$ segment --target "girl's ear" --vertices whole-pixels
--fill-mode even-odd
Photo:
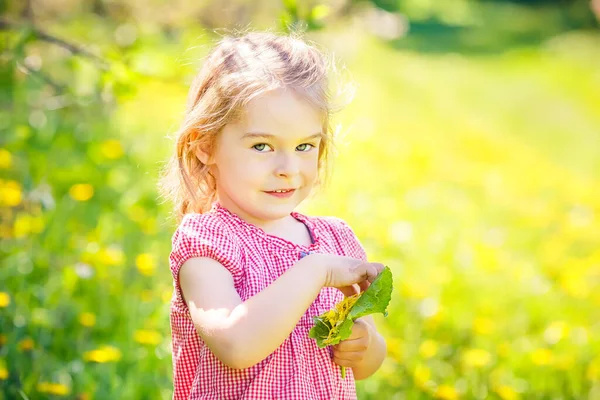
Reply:
[[[197,158],[205,165],[209,165],[213,162],[212,158],[207,150],[201,146],[197,146],[195,153]]]

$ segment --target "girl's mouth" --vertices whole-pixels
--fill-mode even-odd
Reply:
[[[295,192],[295,189],[290,189],[288,190],[268,191],[264,193],[266,193],[275,197],[282,198],[288,198],[292,196]]]

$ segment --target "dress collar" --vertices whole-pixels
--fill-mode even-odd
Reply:
[[[255,234],[264,240],[292,249],[307,249],[310,251],[315,249],[320,245],[321,236],[319,229],[314,222],[311,217],[295,211],[291,211],[290,215],[296,219],[304,223],[308,230],[314,242],[308,246],[297,244],[275,235],[268,234],[261,228],[240,218],[238,215],[221,205],[219,201],[216,201],[212,203],[211,212],[215,212],[216,214],[236,222],[235,225],[240,226],[247,231]]]

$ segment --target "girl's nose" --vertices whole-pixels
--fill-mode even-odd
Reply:
[[[299,173],[299,161],[295,155],[282,152],[277,159],[277,163],[276,165],[275,172],[277,176],[291,176],[295,175]]]

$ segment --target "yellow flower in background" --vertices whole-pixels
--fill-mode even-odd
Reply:
[[[98,349],[92,350],[84,353],[84,360],[99,363],[105,363],[110,362],[117,361],[121,359],[121,354],[120,350],[113,346],[103,346]]]
[[[69,194],[74,200],[84,202],[82,201],[87,201],[93,197],[94,193],[94,189],[92,185],[88,184],[74,184],[69,190]]]
[[[120,158],[123,154],[123,150],[120,141],[115,139],[110,139],[101,143],[100,148],[101,153],[105,158],[112,159],[116,159]]]
[[[37,386],[37,390],[42,393],[57,395],[68,395],[70,392],[70,388],[65,385],[57,383],[45,382],[40,382]]]
[[[156,220],[155,218],[149,217],[144,220],[139,222],[142,232],[148,235],[151,235],[157,233],[158,231]]]
[[[481,318],[476,318],[473,322],[473,330],[476,334],[481,335],[487,335],[493,332],[495,327],[494,328],[494,323],[491,319],[483,317],[479,317]]]
[[[387,347],[389,355],[396,361],[399,362],[403,360],[402,349],[402,342],[400,339],[396,338],[390,338],[388,339],[387,340]]]
[[[456,390],[453,386],[446,384],[441,384],[437,389],[435,393],[435,397],[439,399],[448,400],[455,400],[459,398],[458,392]]]
[[[3,334],[0,334],[0,346],[1,346],[7,343],[7,336]]]
[[[11,153],[6,150],[7,149],[0,148],[0,169],[7,169],[11,167],[12,165],[12,157]]]
[[[4,181],[0,180],[0,206],[14,207],[20,204],[22,200],[22,187],[18,182],[10,180],[8,181]]]
[[[10,296],[8,293],[4,292],[0,292],[0,308],[4,308],[8,306],[10,304],[11,300]]]
[[[148,253],[144,253],[136,256],[136,266],[140,273],[147,276],[153,276],[155,268],[155,264],[154,259],[152,255]]]
[[[28,351],[33,349],[34,347],[34,343],[32,339],[31,338],[27,338],[22,340],[18,343],[18,346],[19,350],[24,351]]]
[[[511,344],[507,341],[503,341],[503,342],[497,345],[496,348],[496,352],[498,356],[503,358],[507,357],[510,353],[511,349]]]
[[[481,349],[469,349],[463,353],[462,360],[465,366],[472,367],[483,367],[487,365],[491,362],[491,357],[490,353],[485,350]]]
[[[400,290],[403,296],[408,298],[415,299],[423,299],[427,297],[428,291],[426,283],[421,283],[415,282],[405,281],[401,283]]]
[[[8,377],[8,370],[6,368],[2,367],[0,367],[0,380],[6,380]]]
[[[43,230],[44,226],[44,222],[42,218],[38,216],[32,216],[28,214],[23,213],[19,213],[15,220],[13,229],[13,233],[16,238],[20,238],[25,237],[31,233],[39,233]]]
[[[419,352],[422,357],[427,359],[433,357],[437,354],[438,350],[438,345],[436,341],[428,339],[421,343],[419,347]]]
[[[429,380],[431,376],[431,372],[429,368],[421,364],[418,364],[415,369],[413,373],[413,378],[417,386],[423,388]]]
[[[112,247],[107,247],[109,248],[104,248],[99,251],[97,257],[98,257],[98,261],[104,264],[109,265],[114,265],[112,266],[123,264],[125,259],[125,256],[122,250]]]
[[[585,277],[572,272],[573,273],[568,273],[562,274],[559,280],[559,284],[562,289],[569,295],[576,298],[583,299],[587,298],[589,296],[591,289],[588,281],[586,281]]]
[[[549,350],[544,348],[540,348],[531,352],[530,355],[531,361],[536,365],[542,366],[546,366],[552,364],[554,359],[553,353]]]
[[[159,332],[151,330],[137,330],[134,334],[134,340],[141,344],[153,345],[157,345],[163,340]]]
[[[586,377],[589,381],[594,382],[600,382],[600,358],[598,358],[594,360],[589,363],[586,373]]]
[[[509,386],[505,385],[501,385],[495,388],[494,389],[494,390],[499,397],[503,400],[518,400],[519,398],[519,394],[514,389]]]
[[[96,322],[96,318],[95,314],[88,312],[84,312],[80,314],[79,319],[80,324],[86,327],[91,327],[95,326]]]

